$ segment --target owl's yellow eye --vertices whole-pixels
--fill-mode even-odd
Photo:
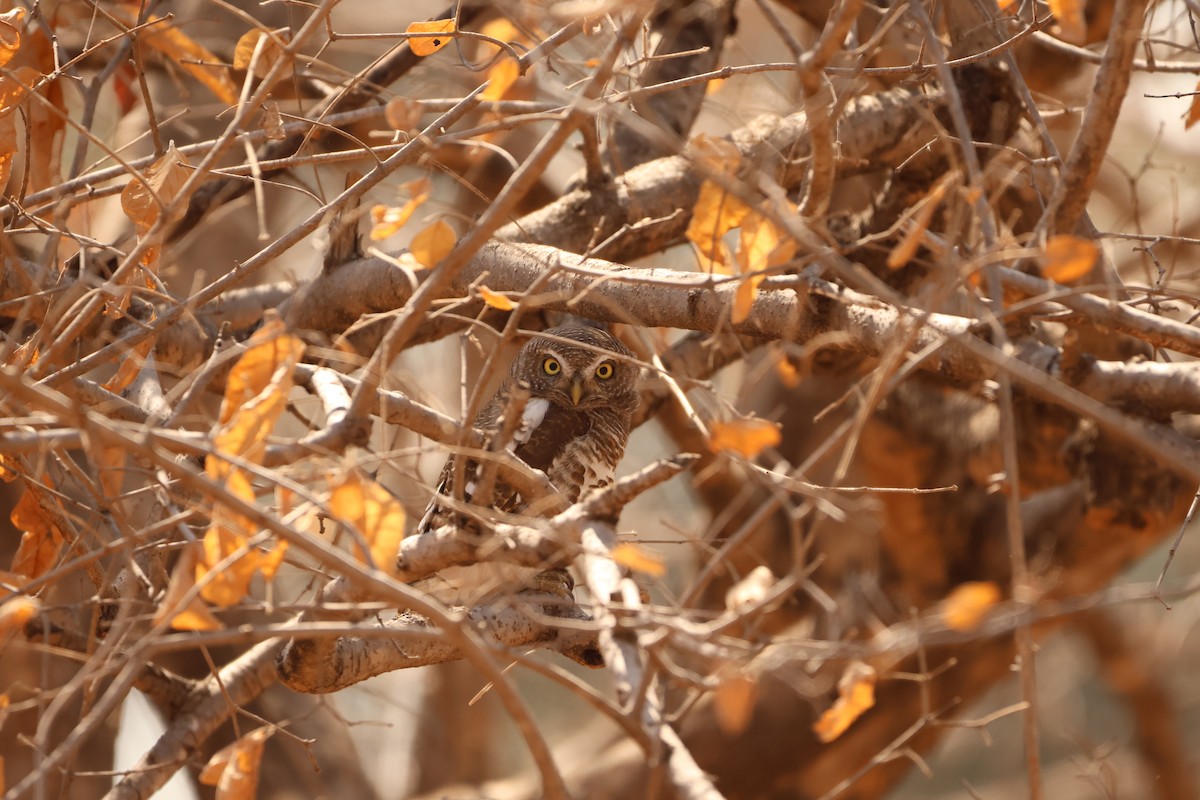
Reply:
[[[561,365],[558,360],[552,357],[547,357],[543,362],[542,366],[543,370],[546,374],[551,376],[559,374],[561,371]]]
[[[596,377],[601,380],[608,380],[614,375],[614,365],[610,362],[604,362],[598,366],[595,372]]]

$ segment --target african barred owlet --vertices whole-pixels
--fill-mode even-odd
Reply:
[[[609,484],[625,449],[638,399],[639,368],[631,361],[632,353],[604,330],[577,324],[570,324],[550,329],[528,341],[519,351],[495,395],[474,419],[475,427],[494,436],[507,429],[512,432],[506,448],[533,468],[543,471],[568,501],[575,502],[592,490]],[[461,517],[450,507],[456,497],[471,504],[484,474],[478,460],[467,458],[460,473],[464,481],[463,491],[456,493],[454,458],[450,458],[441,471],[436,494],[417,527],[417,535],[454,523]],[[438,586],[425,586],[448,602],[473,602],[498,585],[524,579],[512,570],[491,571],[489,578],[463,578],[467,568],[439,573]],[[512,514],[527,511],[523,498],[497,475],[487,507]],[[503,418],[518,387],[523,387],[529,392],[519,421],[506,425]],[[571,588],[565,572],[556,570],[540,574],[566,583],[566,592]],[[464,590],[464,581],[476,585]]]

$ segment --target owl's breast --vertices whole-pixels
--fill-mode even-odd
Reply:
[[[514,452],[523,461],[531,466],[544,472],[548,472],[555,461],[564,451],[571,442],[587,434],[591,426],[591,419],[586,412],[553,403],[549,403],[540,421],[529,430],[527,440],[518,444]]]

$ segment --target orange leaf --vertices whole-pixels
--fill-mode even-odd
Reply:
[[[289,543],[285,540],[281,540],[277,541],[274,548],[263,556],[259,565],[259,571],[265,580],[269,581],[273,581],[283,561],[289,547]]]
[[[444,19],[440,20],[412,22],[407,28],[405,33],[413,37],[408,40],[410,48],[414,55],[421,56],[427,56],[443,48],[454,37],[448,36],[419,36],[419,34],[450,34],[456,31],[455,21],[451,19]]]
[[[731,451],[739,453],[748,458],[753,458],[766,448],[777,446],[781,440],[779,424],[759,418],[751,417],[725,422],[715,421],[710,424],[711,436],[710,445],[714,451]]]
[[[0,481],[6,483],[10,483],[18,477],[17,469],[15,464],[12,460],[12,456],[7,456],[0,453]]]
[[[200,82],[225,104],[232,105],[237,102],[238,90],[228,73],[228,68],[222,65],[221,60],[205,47],[193,40],[172,24],[162,24],[163,18],[150,14],[144,22],[153,23],[139,36],[142,41]],[[137,23],[138,4],[133,3],[117,5],[112,12],[127,25],[131,27]]]
[[[254,800],[265,742],[274,732],[275,728],[263,727],[254,730],[214,754],[200,773],[199,780],[203,784],[217,787],[216,796],[219,800]]]
[[[15,528],[24,532],[12,563],[12,571],[31,579],[38,577],[51,569],[56,563],[63,544],[63,537],[57,525],[39,503],[37,493],[28,487],[10,514],[10,519]]]
[[[334,489],[330,499],[330,509],[332,514],[353,526],[367,543],[370,549],[371,560],[376,567],[394,574],[399,543],[403,536],[405,517],[403,508],[396,498],[378,483],[361,477],[353,471],[348,473],[342,483]],[[356,546],[356,556],[365,561],[361,548]]]
[[[714,182],[707,180],[701,185],[700,193],[692,211],[692,216],[685,234],[688,240],[694,243],[705,256],[714,260],[718,258],[720,241],[729,231],[738,226],[751,210],[747,205]]]
[[[191,173],[189,161],[174,147],[173,141],[165,153],[143,172],[142,177],[134,177],[126,186],[121,195],[121,203],[124,213],[135,225],[140,234],[145,234],[158,220],[163,209],[170,211],[169,221],[177,221],[187,212],[186,202],[177,202],[180,198],[180,192]]]
[[[201,596],[210,603],[222,607],[234,605],[248,592],[250,583],[260,564],[262,553],[248,546],[248,540],[258,529],[252,520],[218,501],[213,508],[210,525],[203,540],[203,550],[195,569],[195,581],[201,584]],[[226,489],[245,502],[254,503],[256,499],[252,486],[243,471],[231,468],[223,477]]]
[[[1059,22],[1060,32],[1059,38],[1067,42],[1080,45],[1085,44],[1087,30],[1083,4],[1083,0],[1048,0],[1050,10]]]
[[[214,617],[200,598],[195,592],[195,568],[199,553],[199,547],[193,543],[184,549],[174,568],[166,591],[153,620],[156,625],[169,618],[171,629],[192,631],[218,630],[224,627],[221,622]]]
[[[620,543],[611,551],[611,557],[616,563],[633,571],[645,574],[657,578],[662,577],[666,572],[666,566],[660,557],[632,543]]]
[[[915,207],[909,211],[905,235],[890,252],[886,262],[888,269],[898,269],[906,265],[916,253],[937,209],[941,203],[950,185],[958,176],[951,172],[937,183]]]
[[[825,712],[812,727],[821,742],[828,743],[840,737],[859,717],[873,706],[875,701],[874,690],[877,676],[873,668],[863,662],[852,662],[847,668],[838,684],[839,697],[832,707]]]
[[[715,715],[719,727],[726,735],[737,736],[747,729],[752,718],[757,694],[757,682],[751,678],[742,674],[723,679],[715,691],[713,699]]]
[[[235,47],[233,65],[235,69],[246,70],[253,66],[253,74],[260,78],[265,77],[268,72],[283,56],[284,52],[277,40],[287,41],[287,29],[280,29],[270,33],[257,28],[248,31],[240,37]],[[259,54],[255,60],[256,49]]]
[[[40,611],[41,603],[37,598],[21,594],[11,598],[0,604],[0,635],[20,629]]]
[[[787,388],[795,388],[800,385],[801,377],[800,372],[797,368],[785,354],[781,354],[775,364],[776,373],[783,386]]]
[[[737,253],[738,264],[743,272],[752,272],[761,271],[787,263],[796,255],[797,243],[791,237],[763,215],[757,212],[751,212],[742,220]]]
[[[248,341],[248,348],[231,371],[219,415],[219,425],[213,439],[217,452],[243,457],[255,461],[261,456],[261,446],[286,406],[288,393],[292,385],[292,373],[304,350],[304,343],[296,337],[286,333],[286,325],[277,317],[265,323]],[[208,458],[209,476],[218,477],[223,473],[220,459]]]
[[[490,68],[487,74],[489,85],[481,94],[482,100],[498,101],[506,98],[517,81],[521,77],[518,63],[510,58],[505,58]]]
[[[479,295],[488,306],[504,311],[508,311],[516,308],[516,303],[505,295],[493,291],[485,286],[481,285],[476,288]]]
[[[967,582],[956,587],[945,599],[942,609],[942,617],[948,627],[957,631],[970,631],[977,627],[989,609],[1001,599],[1001,591],[997,584],[990,582]]]
[[[764,280],[765,276],[761,275],[751,275],[742,279],[736,291],[731,312],[731,322],[735,325],[745,321],[751,312],[759,284]]]
[[[741,163],[740,151],[730,140],[705,134],[699,134],[688,141],[687,150],[688,155],[702,165],[713,170],[733,174]]]
[[[1198,122],[1200,122],[1200,83],[1198,83],[1193,95],[1191,104],[1185,120],[1185,130],[1190,128]]]
[[[1059,283],[1068,283],[1088,275],[1093,268],[1099,255],[1099,249],[1092,241],[1069,235],[1057,235],[1048,240],[1041,260],[1044,277]]]
[[[454,230],[444,221],[439,219],[416,234],[409,245],[409,250],[420,263],[427,267],[435,266],[452,251],[457,240]]]
[[[9,63],[16,54],[21,45],[21,34],[26,13],[25,9],[18,7],[0,15],[0,67]]]

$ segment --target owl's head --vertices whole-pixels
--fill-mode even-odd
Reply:
[[[529,384],[532,396],[545,398],[554,404],[583,410],[609,406],[631,407],[636,403],[639,369],[631,360],[634,354],[605,331],[583,325],[573,324],[549,329],[525,344],[511,369],[511,377]]]

